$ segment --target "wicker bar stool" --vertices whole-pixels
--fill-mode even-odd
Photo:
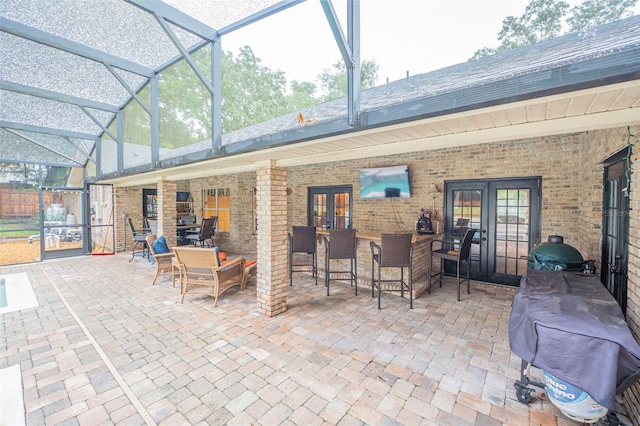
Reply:
[[[334,278],[334,280],[342,280],[349,281],[351,285],[355,287],[355,295],[357,295],[357,248],[356,231],[353,229],[334,229],[329,231],[329,239],[324,236],[325,250],[325,284],[328,297],[329,295],[329,287],[331,279],[331,274],[344,274],[347,278]],[[331,270],[331,260],[349,260],[350,270]]]
[[[380,246],[371,240],[370,245],[372,256],[372,297],[375,296],[375,288],[378,288],[378,309],[381,309],[381,299],[382,283],[398,283],[401,285],[397,289],[387,286],[386,291],[400,291],[402,298],[406,289],[409,292],[410,308],[413,307],[412,276],[412,233],[402,234],[384,234],[383,232]],[[399,279],[381,279],[381,268],[400,268],[400,275]],[[406,267],[408,270],[408,277],[405,282],[404,271]],[[376,268],[378,272],[376,280],[375,273]]]
[[[289,281],[290,287],[292,284],[292,276],[294,272],[308,272],[310,268],[315,279],[315,283],[317,286],[317,261],[316,238],[316,228],[313,226],[293,226],[292,233],[288,233]],[[295,256],[296,253],[303,255],[303,257]]]

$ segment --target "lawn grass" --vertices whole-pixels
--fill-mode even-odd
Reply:
[[[0,239],[26,238],[32,235],[39,234],[39,228],[37,222],[29,218],[25,219],[0,219]]]

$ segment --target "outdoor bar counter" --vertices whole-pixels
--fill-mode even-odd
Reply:
[[[435,239],[441,239],[445,236],[443,234],[421,235],[414,231],[412,241],[413,247],[412,258],[413,274],[413,297],[416,298],[427,290],[428,281],[427,276],[431,252],[431,241]],[[370,246],[370,242],[374,241],[379,244],[381,239],[381,234],[375,234],[356,232],[357,242],[357,264],[358,286],[369,288],[371,287],[371,275],[372,259]],[[329,230],[317,230],[317,243],[318,265],[320,276],[324,277],[325,255],[325,247],[323,239],[325,236],[329,239]],[[399,268],[382,268],[382,279],[400,277]],[[435,263],[434,268],[439,269],[439,262]],[[335,260],[331,262],[339,262]]]

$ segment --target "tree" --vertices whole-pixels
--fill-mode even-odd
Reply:
[[[40,166],[30,164],[8,163],[2,162],[0,165],[0,176],[13,181],[19,180],[17,186],[24,189],[37,187],[39,184],[39,172]]]
[[[231,52],[224,52],[222,63],[222,78],[223,82],[222,93],[222,118],[224,131],[228,132],[246,127],[253,124],[262,122],[289,112],[286,103],[285,91],[286,87],[286,79],[282,71],[275,71],[260,65],[261,60],[257,58],[249,46],[245,46],[240,49],[237,59]]]
[[[639,0],[586,0],[581,4],[572,8],[572,16],[567,19],[569,27],[569,32],[575,32],[588,30],[590,28],[627,17],[631,15],[631,10]]]
[[[236,57],[232,52],[222,52],[221,63],[222,71],[222,126],[225,133],[240,129],[329,100],[346,96],[346,67],[341,61],[318,76],[324,96],[315,95],[318,87],[315,83],[292,81],[287,92],[287,81],[283,72],[265,67],[249,46],[243,46]],[[184,60],[163,71],[160,77],[160,121],[161,147],[166,148],[176,148],[212,137],[210,120],[211,108],[210,93]],[[377,78],[378,66],[374,60],[362,62],[361,77],[361,89],[373,87]],[[210,75],[210,49],[202,49],[192,56],[204,75]],[[148,128],[150,124],[144,111],[139,108],[139,114],[131,114],[130,119],[136,127]],[[142,137],[134,138],[143,142]],[[130,129],[127,134],[135,134]]]
[[[569,4],[561,0],[532,0],[527,6],[523,15],[519,17],[509,16],[503,20],[502,28],[498,35],[498,40],[502,42],[498,47],[494,48],[485,47],[476,51],[471,59],[477,59],[535,43],[562,35],[564,26],[564,17],[570,14],[566,21],[569,27],[569,31],[580,31],[592,26],[614,21],[630,14],[630,10],[639,0],[586,0],[580,5],[573,8],[569,11]]]
[[[347,96],[347,78],[346,65],[341,61],[334,63],[332,68],[326,69],[317,77],[320,82],[324,93],[320,100],[327,101]],[[363,60],[361,66],[361,91],[375,86],[379,67],[375,60]]]
[[[318,102],[314,95],[316,91],[316,84],[309,82],[300,82],[293,80],[290,85],[291,93],[286,98],[286,102],[290,112],[299,110],[317,104]]]
[[[161,146],[168,148],[175,148],[193,143],[210,137],[211,121],[211,109],[210,94],[186,61],[182,60],[163,71],[160,75],[159,88],[160,124]],[[193,59],[205,76],[210,75],[210,48],[206,47],[193,54]],[[148,115],[143,111],[139,111],[144,117],[131,117],[137,121],[136,126],[143,128],[149,126]]]
[[[40,186],[40,175],[42,170],[42,185],[53,187],[62,187],[66,186],[67,180],[69,174],[70,168],[59,166],[12,163],[0,162],[0,177],[16,182],[16,187],[24,190],[35,189]]]

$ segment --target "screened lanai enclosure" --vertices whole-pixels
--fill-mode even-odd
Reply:
[[[5,0],[0,10],[0,44],[3,53],[0,67],[0,241],[21,242],[20,249],[29,251],[24,257],[0,263],[17,263],[81,253],[108,254],[116,251],[114,233],[113,187],[95,182],[114,182],[118,179],[205,160],[214,160],[253,150],[267,144],[284,144],[301,139],[298,106],[244,104],[234,87],[243,78],[230,52],[222,51],[224,37],[299,4],[304,0],[191,1],[101,0]],[[359,36],[359,2],[341,0],[339,12],[329,0],[314,2],[319,12],[316,18],[324,21],[329,40],[346,67],[348,99],[338,108],[349,117],[348,123],[320,123],[314,135],[349,130],[356,123],[359,105]],[[288,118],[272,132],[279,135],[266,142],[240,129],[288,113]],[[245,120],[224,112],[224,108],[246,108]],[[234,165],[242,168],[243,160],[239,157]],[[244,54],[251,60],[251,51],[244,49]],[[308,35],[312,40],[326,35]],[[3,252],[17,252],[7,247]]]
[[[447,147],[536,138],[637,124],[637,18],[628,18],[587,33],[576,33],[473,61],[467,61],[378,85],[366,86],[361,49],[376,42],[361,36],[361,11],[368,3],[355,0],[165,0],[3,0],[0,15],[0,240],[19,240],[31,250],[27,261],[79,253],[108,254],[126,249],[120,232],[127,232],[122,213],[118,213],[114,189],[157,185],[161,182],[187,182],[194,179],[254,172],[266,162],[285,168],[441,149]],[[311,83],[285,80],[286,67],[304,64],[319,75],[327,68],[343,72],[337,97],[330,92],[317,94]],[[389,50],[415,46],[415,39],[386,35],[389,14],[363,19],[363,25],[391,39]],[[455,27],[461,11],[453,10],[450,15],[430,18],[451,21],[441,38],[463,34]],[[312,61],[323,49],[331,49],[335,59],[319,64]],[[267,34],[279,42],[254,53]],[[262,55],[272,55],[275,65],[261,64]],[[303,18],[293,12],[304,8]],[[173,234],[169,226],[160,233]]]

